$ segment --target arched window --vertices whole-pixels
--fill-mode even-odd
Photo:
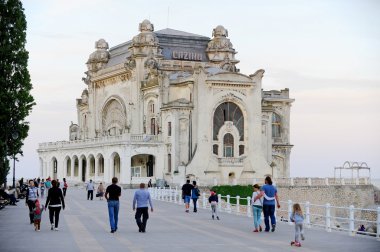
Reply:
[[[152,100],[148,102],[148,122],[150,122],[150,134],[152,135],[156,135],[156,125],[155,108],[155,104],[153,100]]]
[[[213,154],[218,155],[218,146],[219,145],[215,144],[213,146]]]
[[[69,158],[67,158],[66,163],[66,174],[67,176],[71,176],[71,159]]]
[[[244,145],[239,145],[239,156],[240,156],[244,154]]]
[[[229,133],[228,133],[224,135],[223,143],[224,151],[224,157],[234,157],[234,140],[233,136]]]
[[[98,175],[100,176],[104,174],[104,159],[102,155],[100,155],[98,161]]]
[[[79,162],[77,157],[74,157],[74,176],[78,177],[77,176],[79,175]]]
[[[218,140],[217,138],[220,128],[224,125],[225,121],[229,121],[233,122],[233,125],[238,129],[240,138],[240,141],[243,141],[244,137],[244,119],[243,114],[240,108],[234,103],[230,102],[227,102],[220,104],[217,108],[214,113],[213,124],[213,140]]]
[[[169,152],[168,156],[168,160],[167,158],[168,164],[168,173],[171,173],[172,167],[171,161],[172,163],[171,159],[171,155]]]
[[[274,113],[272,115],[272,137],[281,137],[281,118],[278,114]]]

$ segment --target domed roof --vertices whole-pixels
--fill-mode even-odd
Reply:
[[[95,42],[95,48],[98,49],[107,49],[105,50],[109,49],[109,46],[107,42],[103,39],[99,39],[99,40]]]
[[[152,32],[154,31],[154,27],[152,23],[148,20],[146,19],[141,23],[139,25],[139,31],[142,32],[147,31]]]
[[[223,27],[222,25],[218,25],[217,27],[213,29],[213,37],[228,37],[228,30]]]

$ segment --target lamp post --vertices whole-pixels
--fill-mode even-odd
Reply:
[[[15,150],[13,150],[13,188],[15,188],[15,158],[16,154]],[[19,135],[17,131],[13,131],[15,132],[12,132],[12,138],[15,142],[18,139]],[[13,148],[15,145],[13,141],[13,143]]]

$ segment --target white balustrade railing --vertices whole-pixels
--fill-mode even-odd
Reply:
[[[344,207],[332,206],[328,203],[324,205],[311,204],[310,202],[300,203],[305,217],[304,221],[305,227],[309,228],[312,226],[324,228],[327,232],[331,232],[332,230],[345,231],[352,236],[356,234],[365,234],[375,236],[380,242],[380,206],[375,209],[368,209],[356,208],[352,205],[348,207]],[[229,195],[224,196],[218,193],[218,211],[240,215],[245,215],[252,218],[251,197],[243,198],[239,196],[233,197]],[[153,199],[170,202],[181,205],[183,204],[182,195],[182,191],[177,188],[158,188],[156,187],[148,189]],[[294,202],[290,200],[287,201],[280,201],[281,207],[280,209],[276,209],[276,218],[280,221],[288,222],[289,226],[294,224],[290,220],[289,222]],[[208,201],[208,196],[203,191],[198,199],[198,207],[205,209],[210,208],[210,204]],[[376,227],[375,232],[367,231],[358,231],[354,228],[362,224],[371,225]],[[232,198],[237,203],[231,203]],[[372,214],[371,218],[364,216],[368,216]]]
[[[39,144],[39,149],[61,148],[64,147],[83,146],[87,146],[101,145],[107,143],[118,143],[122,142],[129,143],[156,143],[161,141],[161,135],[132,134],[127,133],[122,135],[110,136],[105,136],[94,138],[75,140],[71,141],[67,141],[47,142]]]
[[[277,186],[324,186],[347,185],[368,185],[372,183],[369,177],[351,178],[318,178],[296,177],[294,178],[274,178],[273,181]],[[264,183],[264,179],[262,178],[237,179],[233,180],[227,179],[229,180],[219,180],[216,178],[211,178],[207,179],[201,178],[197,182],[199,186],[221,185],[250,185],[259,184],[259,185]]]

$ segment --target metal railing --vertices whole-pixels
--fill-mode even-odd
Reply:
[[[380,242],[380,206],[375,209],[370,209],[356,208],[352,205],[348,207],[344,207],[332,206],[328,203],[323,205],[312,204],[309,202],[300,203],[305,217],[304,223],[307,228],[314,226],[323,228],[328,232],[334,230],[347,232],[351,236],[358,234],[364,234],[377,237]],[[239,196],[233,197],[229,195],[222,195],[218,194],[218,211],[232,214],[243,215],[248,217],[252,217],[251,201],[251,197],[243,198]],[[182,192],[177,188],[159,188],[155,187],[149,189],[152,199],[170,202],[178,204],[183,204],[182,197]],[[282,207],[276,210],[276,218],[280,221],[288,222],[289,226],[294,224],[290,220],[293,204],[291,200],[286,201],[280,201]],[[198,199],[199,207],[205,209],[211,207],[204,191]],[[374,231],[358,231],[355,227],[365,223],[368,228],[371,224],[375,227]],[[231,199],[235,199],[236,203],[231,203]]]

